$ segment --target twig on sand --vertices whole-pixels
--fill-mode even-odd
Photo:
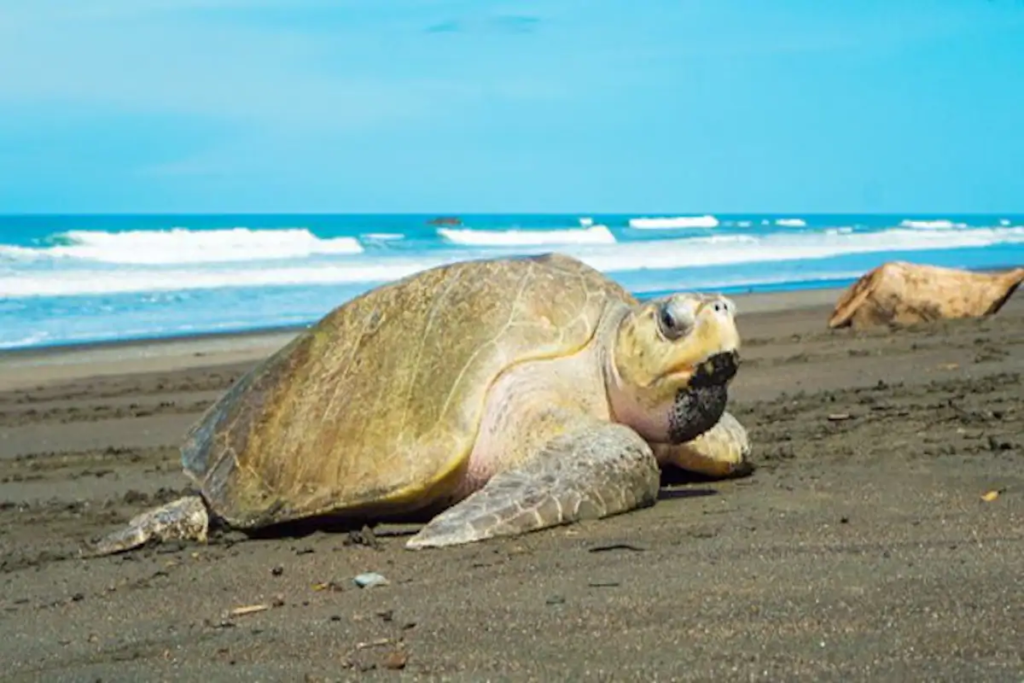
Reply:
[[[233,609],[228,612],[228,616],[231,617],[243,616],[268,610],[271,608],[271,604],[258,604],[256,605],[251,605],[238,607]]]
[[[371,641],[356,643],[355,648],[356,650],[360,650],[392,644],[393,640],[389,638],[382,638]]]

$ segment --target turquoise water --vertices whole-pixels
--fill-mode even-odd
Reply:
[[[441,263],[473,258],[558,251],[581,258],[642,296],[675,289],[717,290],[731,293],[844,285],[885,260],[903,259],[964,268],[987,268],[1024,264],[1024,215],[957,216],[759,215],[578,215],[460,215],[461,225],[432,225],[433,215],[178,215],[0,216],[0,348],[19,348],[251,329],[313,322],[332,308],[374,286]]]

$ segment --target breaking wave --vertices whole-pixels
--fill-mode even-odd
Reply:
[[[164,267],[77,268],[0,270],[0,296],[13,297],[87,295],[264,286],[377,283],[397,279],[430,267],[459,260],[497,255],[486,247],[467,250],[423,252],[408,256],[359,254],[340,259],[294,264],[228,264],[187,267],[187,262],[164,260]],[[561,252],[570,254],[605,272],[625,272],[827,258],[840,255],[907,250],[950,249],[1024,243],[1024,226],[962,230],[924,230],[897,228],[862,234],[843,227],[820,233],[782,233],[760,236],[741,234],[618,243],[605,226],[593,226],[612,239],[606,243],[581,243],[560,247]],[[532,231],[453,231],[465,244],[504,247],[509,245],[535,247],[515,250],[520,254],[548,252],[548,242],[525,242],[521,236]],[[550,235],[555,232],[534,231],[536,235]]]
[[[499,247],[588,244],[616,244],[616,238],[606,225],[592,225],[591,227],[548,230],[478,230],[463,228],[439,228],[438,233],[447,241],[457,245]]]
[[[933,220],[908,220],[901,221],[900,226],[908,228],[922,230],[948,230],[961,229],[967,227],[965,223],[956,223],[947,219]]]
[[[634,229],[647,230],[672,229],[701,228],[714,228],[719,226],[719,221],[713,214],[694,217],[645,217],[633,218],[629,220],[629,226]]]
[[[359,254],[364,250],[357,239],[352,237],[321,239],[305,228],[292,228],[265,230],[242,228],[207,230],[191,230],[183,228],[173,228],[168,230],[111,232],[74,230],[51,236],[48,244],[37,247],[0,246],[0,256],[12,260],[43,259],[70,259],[115,264],[158,265],[193,263],[216,263],[291,259],[322,255]]]

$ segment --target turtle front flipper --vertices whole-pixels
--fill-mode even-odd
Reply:
[[[518,467],[495,475],[484,487],[436,517],[405,544],[408,549],[457,545],[500,536],[510,536],[587,519],[602,518],[655,504],[659,488],[659,470],[650,446],[633,430],[618,424],[586,421],[577,428],[550,440]]]
[[[659,464],[669,464],[691,472],[713,477],[733,477],[747,475],[754,469],[749,459],[751,450],[747,431],[739,421],[729,412],[724,412],[715,426],[689,442],[678,444],[666,444],[660,443],[652,445]]]
[[[106,536],[90,547],[83,549],[82,555],[86,557],[95,557],[114,554],[138,547],[152,540],[163,542],[171,540],[190,540],[200,542],[206,542],[209,520],[209,516],[202,498],[198,496],[185,496],[169,503],[142,513],[131,519],[126,527]]]

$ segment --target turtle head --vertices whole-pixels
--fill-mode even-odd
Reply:
[[[608,356],[609,396],[615,420],[628,425],[650,442],[683,443],[694,439],[715,425],[725,410],[728,385],[738,369],[740,339],[734,318],[736,305],[726,296],[678,293],[646,302],[631,309],[619,322]]]

